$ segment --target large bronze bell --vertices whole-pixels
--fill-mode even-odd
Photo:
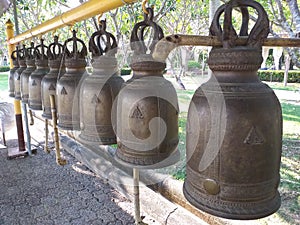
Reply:
[[[101,21],[100,25],[101,29],[92,35],[89,42],[89,49],[92,53],[93,67],[93,73],[89,76],[86,77],[82,83],[80,91],[80,122],[81,132],[78,139],[82,142],[90,144],[101,144],[105,145],[117,143],[111,120],[111,112],[113,103],[124,81],[119,75],[117,61],[115,57],[116,49],[117,45],[115,37],[110,33],[106,31],[106,21]],[[101,38],[106,38],[106,42],[101,46]]]
[[[79,100],[79,84],[81,79],[86,73],[85,66],[86,68],[86,61],[87,49],[83,41],[76,37],[76,31],[73,31],[73,37],[66,40],[64,44],[65,52],[66,55],[65,58],[66,73],[58,80],[57,85],[57,97],[58,123],[58,127],[65,130],[80,130],[80,123]],[[72,51],[68,51],[68,43],[72,43],[73,47]],[[81,44],[81,50],[79,45],[77,44]]]
[[[44,76],[49,72],[47,52],[48,46],[44,45],[44,41],[45,40],[41,39],[41,44],[36,46],[34,50],[36,69],[31,74],[29,78],[29,95],[28,104],[30,109],[35,110],[42,110],[42,106],[41,87],[41,82]]]
[[[63,57],[64,59],[63,49],[63,45],[58,42],[58,36],[54,36],[54,41],[53,43],[49,45],[47,53],[48,60],[48,64],[50,69],[49,73],[48,73],[43,77],[41,85],[42,89],[41,94],[42,94],[42,98],[43,112],[42,116],[47,119],[52,119],[52,116],[50,100],[50,95],[54,95],[56,99],[56,84],[59,76],[62,76],[65,72],[65,67]]]
[[[26,49],[24,45],[23,45],[22,49],[19,49],[18,45],[17,48],[17,58],[19,66],[19,68],[15,71],[14,76],[14,91],[15,99],[20,100],[21,100],[21,76],[22,72],[26,69]]]
[[[17,52],[16,50],[12,52],[11,57],[13,65],[13,68],[11,69],[10,70],[8,81],[9,89],[9,97],[15,97],[14,88],[15,90],[14,85],[14,75],[16,71],[19,67],[19,63],[17,57]]]
[[[262,55],[262,43],[269,33],[269,21],[266,13],[260,4],[252,0],[246,1],[232,0],[218,9],[216,13],[210,29],[211,35],[218,36],[219,40],[223,42],[223,47],[214,47],[210,53],[208,63],[213,74],[209,81],[198,88],[193,96],[188,113],[187,130],[187,157],[186,178],[184,184],[184,194],[188,201],[198,208],[214,215],[232,219],[257,219],[273,213],[280,207],[281,200],[278,190],[282,140],[282,118],[280,104],[272,89],[258,79],[257,72],[263,60]],[[238,36],[232,25],[232,11],[233,7],[240,7],[243,15],[243,24],[240,35],[248,37],[246,46],[238,46],[235,42]],[[247,9],[248,5],[258,11],[258,20],[248,36],[248,26],[249,15]],[[224,26],[222,31],[219,22],[220,16],[224,11]]]
[[[34,57],[34,44],[35,43],[31,42],[31,47],[27,48],[26,54],[25,59],[26,57],[26,65],[27,65],[26,69],[22,72],[21,77],[21,94],[22,102],[24,103],[28,103],[29,93],[29,77],[34,70],[36,69]]]
[[[151,52],[156,42],[164,36],[162,30],[153,20],[153,12],[152,8],[147,8],[149,14],[144,14],[145,20],[135,25],[131,37],[131,46],[134,51],[131,67],[133,71],[133,77],[124,84],[118,96],[117,105],[117,120],[116,129],[118,140],[118,146],[116,154],[116,159],[126,164],[134,166],[153,166],[169,157],[171,153],[175,151],[178,143],[178,105],[176,92],[172,84],[163,77],[163,73],[165,69],[165,63],[155,61],[151,55],[146,54],[147,49],[143,40],[143,35],[145,27],[152,27],[154,31],[154,39],[150,47]]]

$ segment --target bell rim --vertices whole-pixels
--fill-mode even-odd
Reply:
[[[268,216],[276,212],[280,208],[281,204],[281,199],[278,189],[273,197],[260,202],[260,204],[255,207],[251,208],[247,210],[245,205],[242,209],[243,213],[238,213],[238,210],[236,206],[229,207],[229,201],[227,205],[225,201],[220,201],[223,207],[223,211],[216,207],[214,209],[214,204],[211,204],[209,208],[208,205],[201,204],[200,200],[193,197],[189,192],[187,186],[190,185],[186,178],[183,185],[183,192],[184,196],[192,205],[198,209],[210,214],[214,216],[220,217],[228,219],[245,220],[251,220],[263,218]],[[235,202],[241,205],[245,204],[249,204],[249,202]],[[252,204],[256,204],[253,201]]]

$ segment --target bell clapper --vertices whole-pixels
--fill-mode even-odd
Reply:
[[[50,152],[49,148],[48,147],[48,138],[49,134],[48,123],[48,119],[45,119],[45,142],[44,151],[49,154]]]
[[[135,212],[134,210],[135,225],[147,225],[147,224],[143,222],[141,217],[140,214],[140,204],[139,187],[139,169],[137,168],[133,168],[133,184],[134,202],[134,206]]]
[[[29,111],[30,120],[30,124],[31,126],[34,125],[34,120],[33,116],[32,111],[31,109],[27,110]]]
[[[66,160],[61,158],[60,149],[59,138],[57,124],[57,113],[55,103],[55,97],[54,95],[50,95],[50,100],[52,116],[53,124],[54,134],[54,138],[56,154],[56,163],[61,166],[66,165],[67,161]]]

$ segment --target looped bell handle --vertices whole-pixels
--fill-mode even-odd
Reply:
[[[245,1],[241,0],[232,0],[227,3],[221,6],[216,12],[212,23],[210,29],[210,34],[217,36],[222,43],[224,48],[231,48],[236,46],[236,40],[238,36],[232,25],[232,11],[234,7],[240,7],[243,17],[242,26],[240,32],[240,36],[244,36],[248,36],[248,37],[246,46],[257,47],[261,47],[264,39],[268,36],[269,32],[269,20],[266,12],[263,7],[259,3],[252,0]],[[249,15],[247,7],[251,7],[257,10],[258,14],[258,18],[256,22],[249,35],[249,36],[247,34],[249,19]],[[223,32],[219,22],[220,17],[224,11],[224,17]]]
[[[11,59],[14,61],[17,60],[17,54],[18,56],[17,50],[14,50],[11,55]]]
[[[48,59],[53,60],[58,59],[63,57],[63,46],[62,44],[58,42],[58,37],[56,34],[54,37],[54,42],[49,45],[47,53]]]
[[[48,58],[46,54],[48,49],[48,46],[44,45],[44,40],[42,39],[40,39],[41,44],[36,46],[34,49],[34,58],[37,59],[47,60]]]
[[[64,49],[67,57],[70,58],[78,59],[79,58],[85,58],[85,57],[87,54],[87,48],[85,44],[81,39],[77,38],[75,29],[74,31],[73,29],[73,37],[68,39],[64,42]],[[67,45],[69,42],[73,42],[73,48],[70,52],[69,50],[67,46]],[[78,49],[78,44],[79,42],[82,46],[81,50]]]
[[[34,51],[35,47],[34,46],[34,42],[31,42],[30,45],[30,47],[28,47],[25,53],[26,55],[25,56],[27,60],[31,60],[34,59]]]
[[[93,33],[89,41],[89,50],[92,54],[93,57],[98,56],[104,55],[105,54],[114,56],[115,55],[115,51],[110,51],[112,50],[116,48],[117,48],[117,43],[116,39],[113,34],[110,33],[106,31],[106,20],[101,20],[100,30]],[[104,45],[101,44],[101,41],[104,42]],[[104,36],[105,38],[105,39],[103,38]]]
[[[130,39],[130,43],[132,50],[134,50],[135,54],[146,54],[147,50],[147,48],[144,42],[144,34],[145,28],[149,27],[153,27],[154,33],[153,39],[149,48],[152,54],[152,52],[157,42],[164,37],[163,31],[161,27],[153,21],[154,16],[154,12],[152,8],[148,7],[150,8],[147,8],[148,14],[144,13],[144,20],[136,24],[133,29],[131,35]]]

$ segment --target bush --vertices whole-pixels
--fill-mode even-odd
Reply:
[[[282,82],[283,82],[284,78],[284,71],[282,70],[259,70],[258,73],[260,80],[265,81]],[[293,83],[300,83],[300,71],[296,71],[292,70],[293,71],[289,71],[288,76],[288,82]]]
[[[190,60],[189,62],[188,60],[188,69],[200,68],[200,63],[197,61]]]
[[[10,67],[8,66],[0,66],[0,72],[6,72],[10,70]]]
[[[130,75],[131,73],[131,68],[122,68],[121,71],[121,76],[124,75]]]

